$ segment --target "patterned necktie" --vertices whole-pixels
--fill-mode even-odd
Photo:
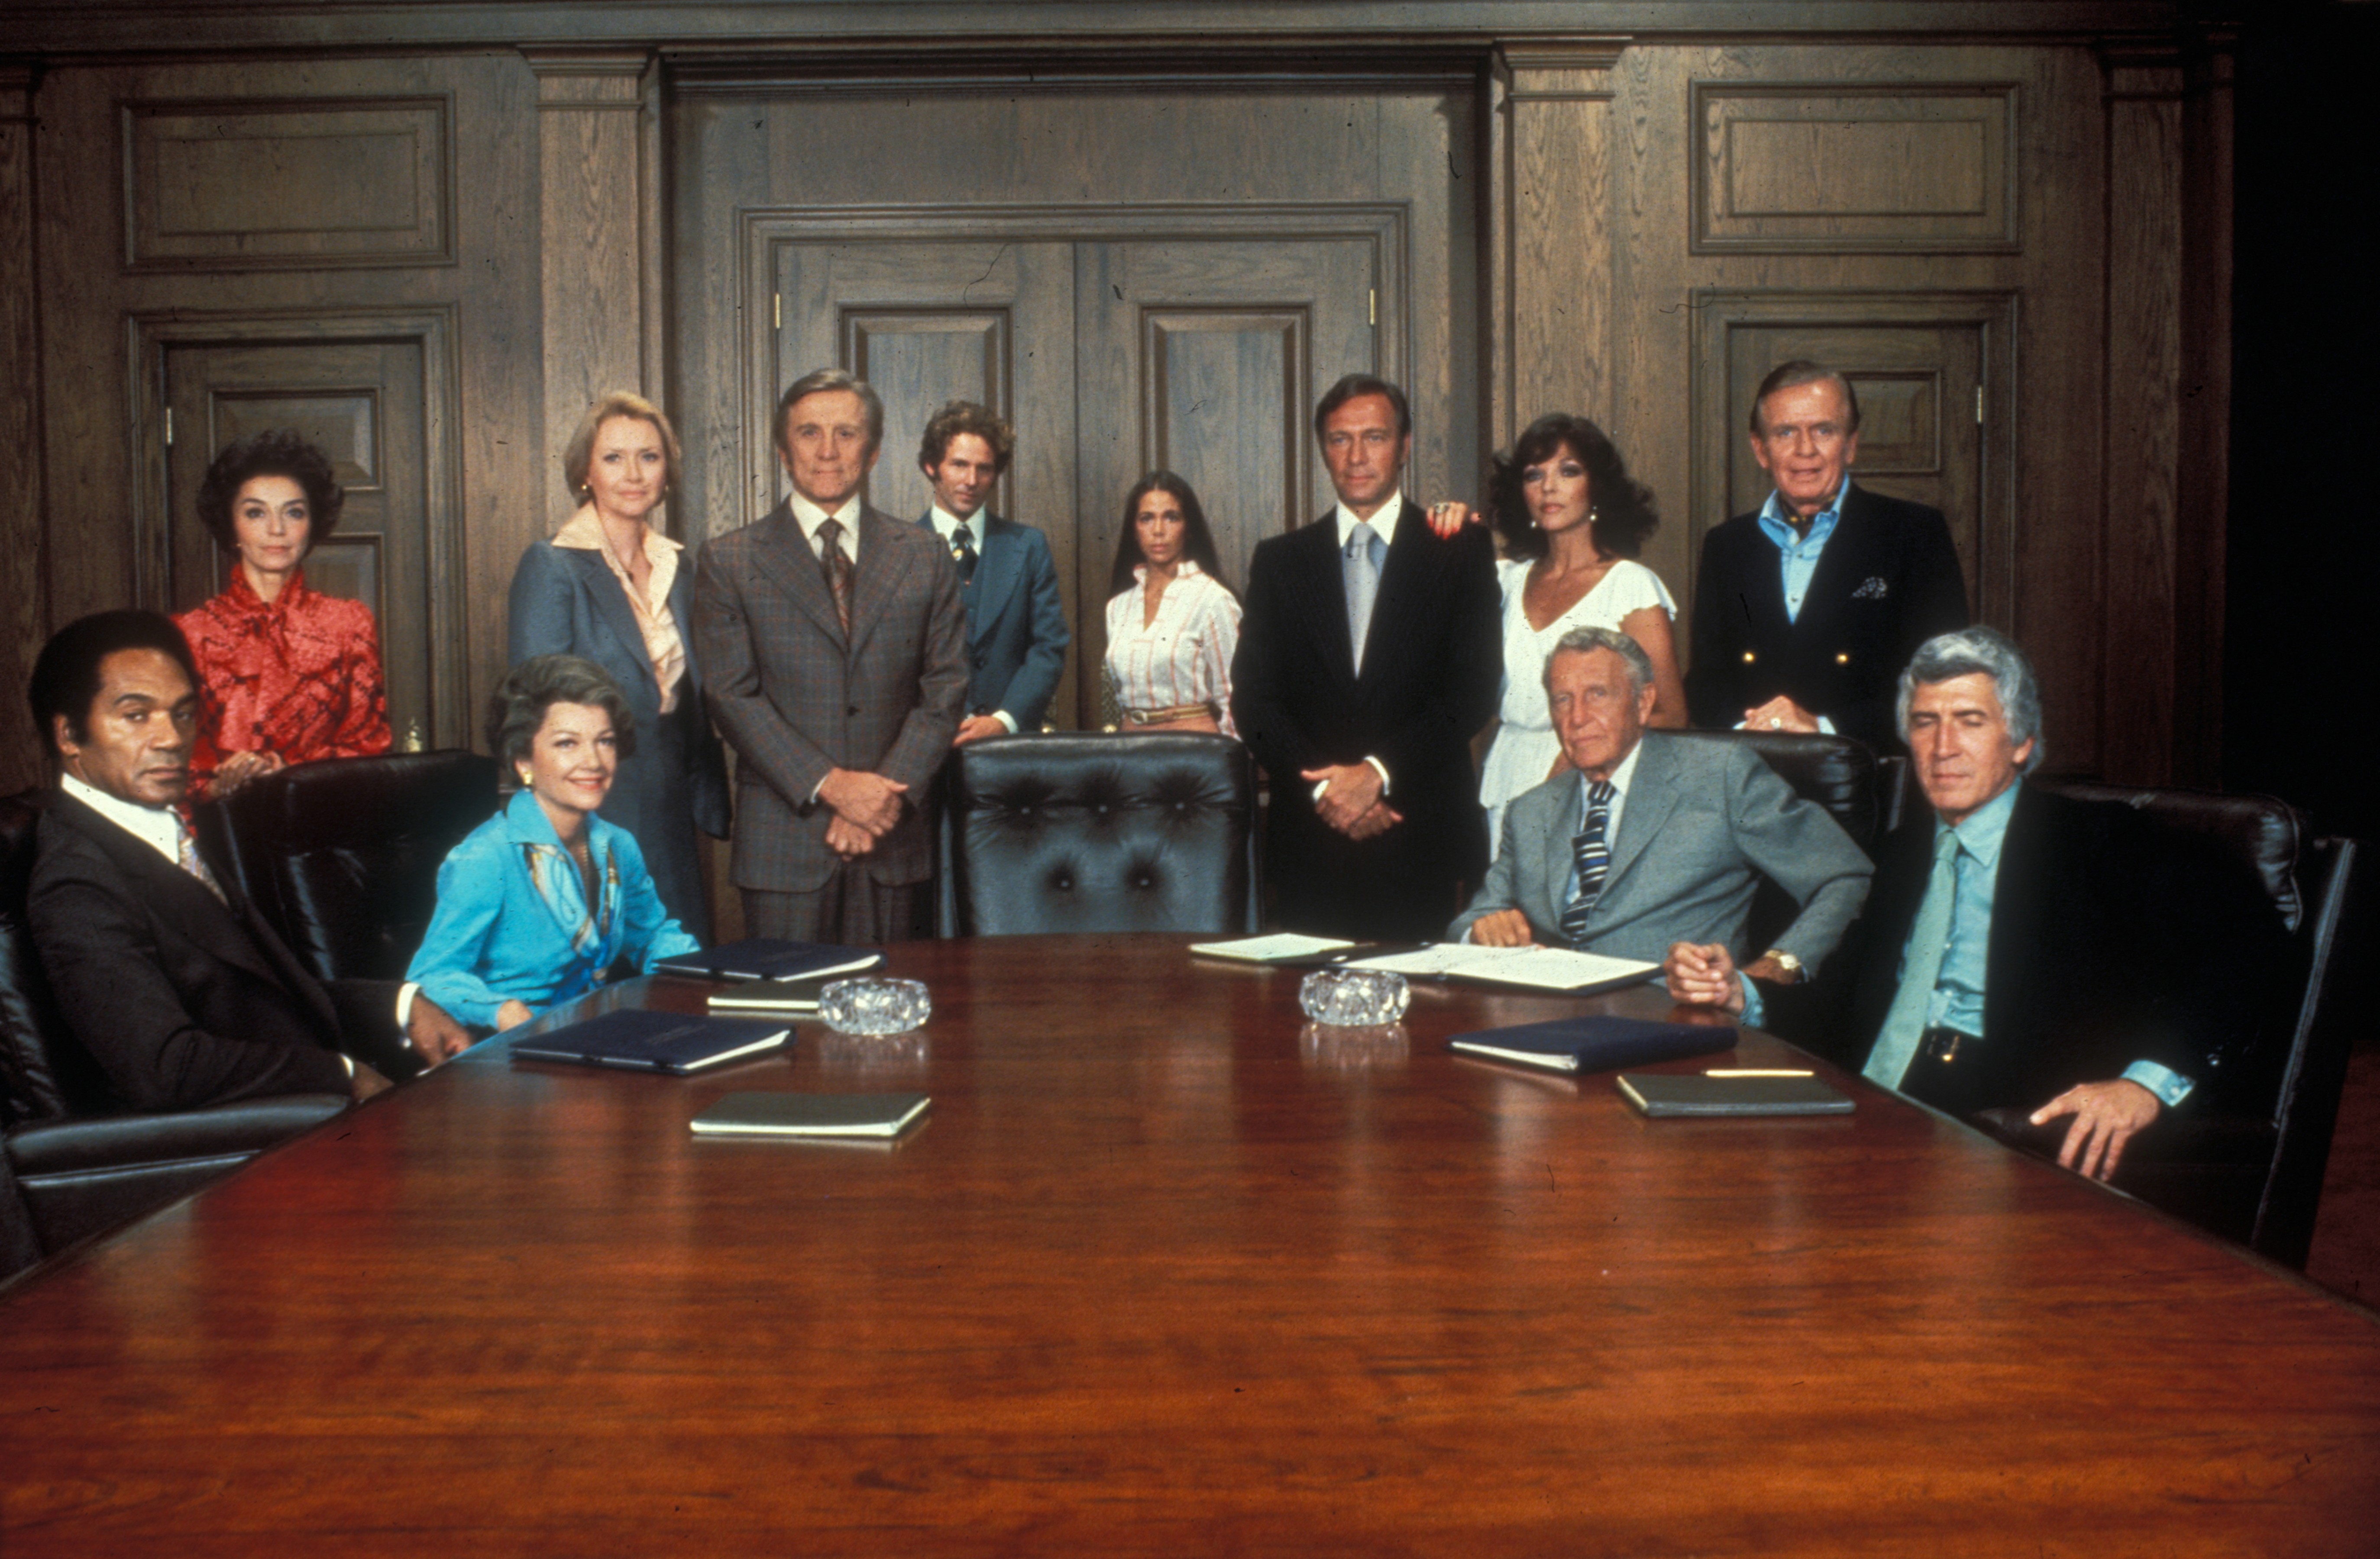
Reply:
[[[978,555],[974,545],[971,530],[967,525],[962,525],[953,531],[952,539],[952,554],[963,587],[971,583],[978,560]]]
[[[1610,804],[1617,791],[1608,780],[1593,781],[1588,792],[1589,805],[1585,828],[1572,839],[1577,890],[1560,917],[1559,929],[1563,940],[1574,947],[1583,945],[1592,909],[1608,875],[1609,861],[1608,829]]]
[[[840,544],[843,528],[839,521],[828,518],[818,529],[817,535],[824,579],[832,598],[843,631],[847,638],[851,627],[852,566]]]
[[[1925,1029],[1927,1014],[1951,931],[1956,896],[1956,859],[1960,843],[1955,832],[1944,826],[1937,831],[1934,860],[1926,889],[1907,941],[1900,982],[1863,1073],[1884,1087],[1898,1090]]]
[[[220,902],[228,902],[224,891],[205,862],[198,848],[194,830],[188,818],[177,810],[176,814],[179,827],[176,860],[181,869],[199,880]]]
[[[1360,675],[1378,581],[1378,559],[1374,549],[1380,545],[1380,538],[1366,521],[1356,522],[1342,557],[1342,577],[1346,595],[1354,669]]]

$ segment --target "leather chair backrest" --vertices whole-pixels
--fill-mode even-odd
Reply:
[[[50,792],[34,788],[0,800],[0,1126],[104,1113],[114,1108],[111,1093],[96,1063],[68,1030],[57,1007],[26,919],[27,889],[36,850],[36,829]]]
[[[1255,930],[1255,782],[1253,760],[1243,744],[1225,737],[1194,734],[1052,733],[974,743],[953,750],[946,786],[957,934],[1161,931],[1227,932]]]
[[[401,979],[435,908],[437,870],[452,847],[498,809],[495,760],[462,749],[325,761],[296,766],[249,785],[222,805],[225,856],[242,889],[318,979]]]

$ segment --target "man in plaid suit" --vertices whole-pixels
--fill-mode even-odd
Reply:
[[[867,944],[910,936],[931,861],[922,804],[958,725],[969,677],[956,571],[934,535],[865,506],[858,493],[881,443],[882,404],[868,384],[838,370],[818,370],[789,385],[779,402],[775,442],[793,492],[762,521],[707,542],[698,556],[693,622],[712,714],[739,758],[733,868],[751,936]]]

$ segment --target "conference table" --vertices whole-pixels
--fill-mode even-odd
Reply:
[[[1298,972],[1196,959],[1180,935],[949,941],[892,948],[889,970],[928,982],[934,1013],[919,1034],[868,1041],[803,1024],[792,1052],[688,1078],[516,1061],[493,1040],[0,1296],[0,1553],[1580,1554],[2359,1553],[2380,1548],[2380,1326],[2373,1314],[2231,1247],[1746,1030],[1732,1051],[1668,1067],[1813,1066],[1857,1103],[1848,1117],[1647,1121],[1601,1075],[1572,1078],[1458,1057],[1450,1033],[1585,1011],[1667,1017],[1658,986],[1583,998],[1422,984],[1397,1029],[1316,1029],[1297,1011]],[[687,1120],[727,1091],[926,1091],[930,1114],[891,1147],[694,1137]],[[657,978],[612,987],[561,1017],[628,1003],[699,1010],[708,986]]]

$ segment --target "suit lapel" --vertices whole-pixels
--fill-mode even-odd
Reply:
[[[855,652],[867,643],[870,631],[906,577],[910,565],[905,551],[894,546],[894,520],[865,505],[860,513],[858,558],[854,576],[850,647]]]
[[[821,572],[820,560],[792,513],[789,504],[783,504],[760,523],[768,529],[749,554],[762,571],[834,644],[844,644],[844,633]],[[863,556],[868,549],[864,541],[861,545]]]
[[[1293,535],[1300,562],[1299,576],[1305,608],[1303,615],[1315,639],[1317,654],[1342,689],[1351,693],[1356,686],[1344,588],[1333,513],[1328,513]]]
[[[1839,510],[1836,527],[1828,539],[1803,600],[1803,610],[1790,627],[1793,635],[1832,637],[1831,620],[1868,574],[1876,530],[1863,492],[1853,483]]]
[[[1431,568],[1431,537],[1421,510],[1410,503],[1404,503],[1397,518],[1393,540],[1390,542],[1375,597],[1371,626],[1407,621],[1404,606],[1423,588]],[[1368,640],[1359,685],[1372,686],[1394,675],[1402,644],[1392,634],[1385,638],[1375,636]],[[1343,582],[1342,588],[1342,617],[1345,613]]]
[[[988,636],[991,626],[998,620],[1019,581],[1024,547],[1019,526],[987,513],[985,539],[974,582],[976,596],[969,622],[971,640],[979,641]]]
[[[641,627],[625,591],[599,554],[580,548],[558,548],[575,568],[582,585],[595,603],[599,616],[645,671],[648,682],[652,679],[653,668]]]
[[[1543,865],[1548,917],[1543,923],[1548,928],[1558,925],[1564,907],[1563,888],[1574,864],[1573,839],[1584,815],[1584,776],[1573,769],[1557,790],[1552,824],[1543,832]]]
[[[275,984],[287,984],[285,971],[267,956],[247,927],[246,917],[219,899],[188,872],[76,798],[60,792],[52,803],[61,817],[97,846],[160,911],[160,918],[210,955]],[[227,895],[238,903],[237,887],[225,873],[216,873]]]
[[[1666,822],[1678,802],[1677,755],[1673,746],[1647,736],[1640,737],[1639,753],[1621,811],[1618,834],[1611,842],[1609,866],[1602,892],[1607,898]]]

